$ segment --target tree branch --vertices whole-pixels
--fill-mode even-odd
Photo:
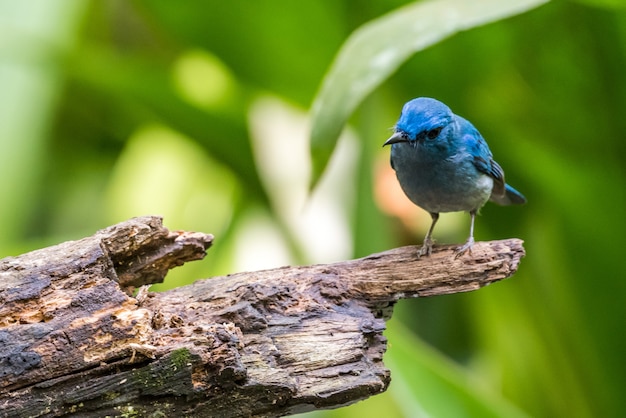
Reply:
[[[475,244],[471,255],[455,260],[452,246],[436,247],[431,257],[416,259],[416,247],[402,247],[360,259],[331,264],[282,268],[210,278],[162,293],[148,293],[144,286],[135,297],[128,296],[134,287],[162,281],[169,268],[203,257],[214,237],[206,234],[168,231],[157,217],[142,217],[114,225],[87,238],[0,260],[0,407],[4,416],[62,416],[78,413],[82,416],[124,415],[132,412],[141,416],[153,414],[232,417],[241,416],[276,416],[349,404],[385,390],[391,378],[381,359],[387,344],[382,332],[397,299],[469,291],[513,275],[524,252],[521,240],[514,239]]]

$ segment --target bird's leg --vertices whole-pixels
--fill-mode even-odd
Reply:
[[[456,253],[455,258],[458,258],[467,252],[471,253],[471,249],[474,243],[474,224],[476,213],[476,211],[470,211],[471,221],[470,230],[470,234],[465,244],[462,246],[456,249]]]
[[[424,240],[423,245],[419,251],[418,249],[418,259],[423,255],[430,255],[432,252],[432,247],[434,242],[432,239],[432,234],[436,223],[439,217],[439,213],[430,213],[432,219],[432,223]]]

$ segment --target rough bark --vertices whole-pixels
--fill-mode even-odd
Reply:
[[[320,408],[334,408],[385,391],[391,378],[381,359],[387,344],[382,333],[395,301],[405,298],[469,291],[513,275],[524,252],[520,239],[477,243],[471,254],[455,260],[452,247],[436,247],[431,257],[416,258],[416,247],[403,247],[359,259],[332,264],[282,268],[216,277],[161,293],[149,293],[144,285],[134,297],[130,295],[134,287],[162,281],[169,268],[203,257],[213,238],[208,234],[167,231],[158,217],[141,217],[113,226],[87,238],[0,260],[0,410],[2,416],[196,416],[200,417],[279,416]]]

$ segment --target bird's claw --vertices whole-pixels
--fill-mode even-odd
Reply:
[[[475,242],[473,237],[469,237],[465,244],[455,250],[455,259],[457,259],[463,255],[468,251],[471,256],[471,249]]]
[[[422,246],[417,252],[417,256],[418,260],[421,256],[427,255],[425,256],[430,256],[432,252],[432,249],[434,242],[431,238],[426,238]]]

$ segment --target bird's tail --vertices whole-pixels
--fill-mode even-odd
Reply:
[[[520,205],[526,203],[526,199],[522,194],[512,187],[506,183],[505,188],[505,194],[499,196],[492,194],[490,200],[500,205]]]

